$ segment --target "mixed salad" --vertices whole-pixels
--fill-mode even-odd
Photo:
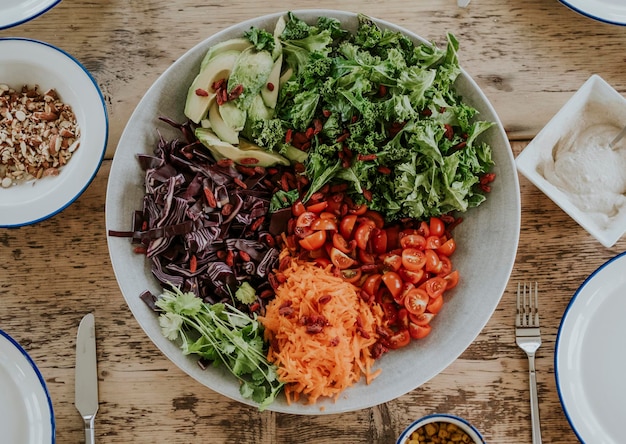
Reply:
[[[137,156],[146,173],[144,207],[136,212],[132,232],[110,231],[109,235],[133,237],[136,252],[147,255],[164,294],[143,293],[142,299],[158,313],[164,335],[180,342],[183,353],[198,355],[200,365],[223,365],[241,381],[241,394],[266,408],[283,389],[289,402],[334,397],[364,376],[369,383],[378,374],[374,364],[383,354],[429,335],[432,320],[442,307],[444,293],[458,284],[459,276],[451,261],[457,243],[451,233],[464,211],[483,203],[494,179],[491,147],[478,137],[494,123],[478,120],[477,111],[458,95],[453,85],[460,72],[457,40],[449,34],[444,50],[433,44],[416,44],[401,33],[380,28],[369,18],[359,14],[356,32],[350,32],[335,18],[321,17],[312,25],[289,13],[279,19],[272,31],[252,27],[243,36],[214,45],[206,54],[186,96],[184,123],[160,117],[181,132],[175,141],[161,138],[153,154]]]

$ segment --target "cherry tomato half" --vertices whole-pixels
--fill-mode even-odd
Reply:
[[[433,235],[426,237],[426,241],[425,248],[434,250],[438,249],[441,245],[442,244],[441,239],[439,236],[431,236]]]
[[[425,270],[436,274],[440,272],[442,267],[442,264],[440,259],[434,250],[430,249],[427,249],[424,251],[426,259]]]
[[[388,270],[397,271],[402,267],[402,256],[394,253],[387,253],[382,257],[384,268]]]
[[[370,241],[372,248],[373,253],[380,255],[387,251],[387,233],[385,230],[378,228],[374,228],[371,234]]]
[[[326,232],[322,230],[316,231],[310,234],[299,240],[299,243],[301,247],[309,251],[320,249],[324,244],[326,240]]]
[[[421,250],[425,249],[426,243],[426,238],[418,234],[410,234],[400,237],[400,244],[402,248],[413,248]]]
[[[454,239],[455,238],[450,238],[439,246],[437,249],[438,253],[439,253],[448,257],[452,255],[456,249],[456,243]]]
[[[406,293],[404,300],[404,305],[407,310],[410,314],[417,315],[424,313],[429,302],[429,296],[425,291],[418,288],[415,288]]]
[[[332,247],[329,255],[332,262],[338,269],[343,270],[349,268],[355,264],[355,260],[350,257],[336,248]],[[323,230],[319,232],[325,233]]]
[[[437,297],[430,300],[426,308],[426,311],[430,313],[437,314],[441,309],[443,305],[443,296],[441,295]]]
[[[315,231],[323,230],[330,231],[337,231],[337,225],[335,221],[330,219],[324,219],[320,217],[316,219],[311,223],[310,228]]]
[[[408,282],[412,284],[417,284],[421,281],[424,276],[424,271],[422,270],[413,271],[403,268],[401,268],[397,271],[401,278],[404,282]]]
[[[411,335],[407,329],[402,329],[392,335],[388,338],[385,341],[387,345],[390,349],[398,349],[403,347],[409,344],[411,339]]]
[[[416,339],[421,339],[427,336],[430,334],[432,327],[429,325],[420,326],[410,321],[409,326],[409,333],[411,338]]]
[[[304,204],[299,200],[292,205],[292,213],[295,217],[299,216],[306,211]]]
[[[458,270],[455,270],[450,273],[443,278],[447,281],[447,285],[446,289],[451,289],[455,287],[458,283],[459,279],[459,274]]]
[[[357,243],[357,246],[363,250],[366,250],[372,231],[375,227],[373,222],[368,223],[365,219],[364,221],[360,222],[356,229],[355,228],[354,237]]]
[[[443,294],[447,287],[447,281],[441,277],[436,276],[427,280],[423,285],[424,289],[430,298],[435,298]]]
[[[419,326],[423,326],[428,325],[435,316],[435,314],[433,313],[425,312],[423,313],[418,315],[414,315],[410,314],[409,316],[410,322],[411,322]]]
[[[339,224],[339,233],[347,240],[351,240],[353,232],[358,216],[353,214],[348,215],[344,216],[341,220]]]
[[[318,214],[325,210],[328,206],[328,202],[324,201],[320,201],[322,202],[315,203],[310,205],[306,207],[307,211],[309,211]]]
[[[362,286],[361,289],[371,296],[375,296],[379,288],[382,281],[382,276],[379,274],[372,274],[367,277]]]
[[[405,269],[412,271],[418,271],[423,269],[426,264],[426,258],[425,253],[421,250],[414,248],[409,247],[402,250],[402,264]]]
[[[389,291],[396,302],[400,303],[403,289],[403,283],[400,277],[396,272],[392,271],[386,271],[382,276],[382,281],[385,285]]]
[[[333,246],[343,252],[343,253],[350,254],[354,248],[355,241],[348,242],[341,234],[337,232],[333,234],[332,240]]]
[[[444,234],[445,230],[445,226],[443,222],[440,218],[436,217],[431,217],[429,222],[429,226],[430,236],[435,236],[440,237]]]

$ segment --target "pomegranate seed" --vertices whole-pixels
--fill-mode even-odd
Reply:
[[[257,158],[250,157],[246,157],[248,158],[243,158],[239,160],[240,163],[244,165],[256,164],[260,162],[259,161]]]
[[[275,87],[273,83],[272,82],[268,82],[266,86],[267,86],[267,88],[270,92],[273,91],[274,91]]]
[[[195,90],[195,94],[198,96],[201,96],[206,97],[210,94],[207,91],[201,88],[199,88]]]

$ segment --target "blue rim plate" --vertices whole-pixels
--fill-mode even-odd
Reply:
[[[626,354],[624,350],[624,338],[626,334],[626,325],[623,321],[626,311],[626,251],[607,261],[591,274],[577,290],[566,309],[558,331],[555,353],[555,376],[559,397],[569,423],[581,442],[612,444],[623,443],[623,414],[626,410],[626,380],[623,375],[626,364]]]
[[[92,181],[100,166],[105,153],[108,136],[108,116],[105,101],[95,80],[83,65],[67,52],[45,42],[21,38],[0,38],[0,82],[18,90],[24,85],[32,86],[38,85],[41,92],[52,88],[56,90],[61,100],[71,106],[75,114],[80,130],[80,146],[57,176],[51,176],[5,188],[0,188],[0,227],[16,227],[36,223],[53,216],[63,210],[77,199]]]
[[[19,25],[35,18],[43,14],[58,4],[62,0],[0,0],[0,29],[5,29]]]
[[[55,420],[51,398],[44,380],[36,365],[25,350],[8,334],[0,329],[0,395],[0,428],[3,442],[27,444],[36,444],[55,443]]]
[[[626,3],[622,0],[559,0],[559,2],[571,9],[583,15],[598,21],[610,24],[619,25],[626,25]]]

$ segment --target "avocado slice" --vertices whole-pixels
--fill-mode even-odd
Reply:
[[[234,162],[243,164],[247,166],[260,166],[267,167],[277,165],[289,165],[289,160],[282,156],[276,153],[264,150],[257,145],[244,139],[240,139],[238,147],[224,141],[210,129],[202,128],[196,128],[195,135],[202,144],[208,148],[216,159],[228,158],[233,160]],[[253,158],[256,162],[252,162]]]
[[[284,156],[294,163],[304,163],[308,157],[307,153],[297,148],[290,144],[286,144],[280,149]]]
[[[268,120],[274,117],[274,110],[266,106],[261,94],[257,94],[253,99],[250,104],[248,108],[247,114],[249,119],[253,121],[258,120]]]
[[[243,38],[235,38],[224,41],[216,44],[209,48],[203,59],[201,63],[200,68],[202,70],[210,60],[218,54],[225,52],[234,50],[241,52],[253,46],[253,45],[248,39],[241,37]]]
[[[232,69],[241,53],[240,51],[230,50],[215,55],[198,74],[189,88],[186,101],[184,113],[192,122],[199,123],[206,115],[208,110],[215,98],[215,93],[211,87],[217,80],[228,78]],[[203,90],[207,95],[198,95],[197,90]]]
[[[249,48],[241,52],[230,74],[228,81],[228,91],[230,92],[239,85],[243,86],[243,92],[236,100],[242,109],[247,109],[254,96],[260,92],[262,87],[266,85],[269,76],[274,65],[274,61],[271,54],[267,51],[258,51],[253,48]]]
[[[222,141],[235,145],[239,143],[239,130],[237,130],[225,122],[220,112],[220,107],[215,100],[211,105],[208,112],[208,118],[211,128],[214,132]]]
[[[278,97],[280,82],[280,78],[282,66],[282,62],[283,58],[281,54],[276,60],[269,75],[267,82],[262,86],[261,91],[261,95],[266,106],[272,109],[276,108]],[[271,84],[271,88],[268,86]]]
[[[230,101],[218,105],[219,112],[221,116],[225,123],[236,131],[240,131],[243,129],[246,122],[247,113],[245,110],[241,110],[234,102]]]

